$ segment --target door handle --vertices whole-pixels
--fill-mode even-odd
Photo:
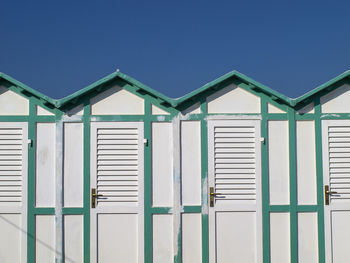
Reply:
[[[210,187],[209,190],[210,188],[209,198],[210,196],[210,207],[214,207],[214,202],[215,196],[219,195],[223,195],[220,193],[215,193],[214,191],[214,187]]]
[[[98,197],[102,197],[104,195],[100,194],[96,194],[96,188],[92,188],[91,191],[91,207],[94,208],[96,207],[96,200]]]
[[[336,194],[338,193],[334,191],[330,191],[329,189],[329,185],[325,185],[325,205],[329,205],[329,203],[330,195],[335,194]]]

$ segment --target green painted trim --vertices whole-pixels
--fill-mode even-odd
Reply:
[[[293,209],[297,212],[315,212],[319,211],[319,207],[316,205],[299,205],[294,208],[290,205],[272,205],[268,207],[269,212],[289,212],[293,211]]]
[[[84,227],[83,225],[84,231],[84,263],[90,263],[90,237],[91,239],[90,232],[90,144],[91,144],[90,140],[90,136],[91,131],[90,126],[90,108],[89,99],[84,102],[83,124],[84,144],[83,166],[84,172],[84,181],[83,185],[84,191],[83,201],[84,205],[83,211],[84,217]]]
[[[151,214],[172,214],[172,208],[170,207],[152,207],[151,210]]]
[[[323,154],[322,143],[322,125],[320,116],[321,114],[321,107],[319,98],[314,98],[315,112],[315,141],[316,163],[317,185],[317,195],[318,217],[318,233],[319,263],[325,263],[325,235],[324,214],[324,208],[323,185],[323,159],[322,152]]]
[[[201,186],[202,196],[202,263],[209,263],[209,223],[208,212],[209,206],[208,201],[207,190],[204,190],[205,187],[208,187],[207,183],[208,181],[208,137],[207,122],[204,118],[200,120],[201,124],[200,129],[201,127],[201,174],[202,188]],[[207,114],[207,104],[206,100],[202,100],[200,107],[203,114]]]
[[[27,210],[27,259],[28,263],[35,263],[35,218],[34,214],[35,198],[35,163],[36,157],[35,159],[36,147],[36,124],[34,120],[35,119],[36,109],[35,105],[31,99],[29,101],[29,109],[28,132],[28,139],[32,140],[33,143],[30,145],[28,145],[28,176],[27,181],[28,185],[27,190],[28,197]]]
[[[144,133],[144,137],[148,142],[144,147],[144,217],[145,215],[144,222],[144,240],[145,262],[152,262],[152,247],[153,249],[152,240],[152,235],[153,237],[152,228],[152,215],[151,211],[152,207],[152,123],[150,118],[151,114],[151,104],[149,100],[148,100],[146,95],[145,104],[145,108]]]
[[[261,172],[262,202],[262,211],[263,241],[263,263],[270,263],[270,229],[269,204],[269,172],[268,145],[269,141],[268,134],[267,104],[266,100],[262,98],[261,101],[261,112],[262,116],[261,125],[261,137],[265,139],[265,143],[261,143]]]
[[[296,159],[296,130],[295,111],[291,108],[289,108],[288,111],[289,136],[289,161],[290,193],[290,234],[291,256],[291,262],[298,262],[298,231],[297,198],[297,182]]]
[[[340,119],[350,119],[350,113],[325,113],[321,114],[320,112],[319,117],[319,118],[323,120]]]
[[[201,213],[202,209],[202,206],[184,206],[183,209],[183,213]]]
[[[80,207],[63,207],[62,210],[63,215],[84,215],[85,213],[85,209]]]
[[[267,119],[272,120],[288,120],[288,114],[275,114],[271,113],[266,115]]]
[[[34,209],[33,214],[36,215],[55,215],[55,208],[51,208],[43,207],[41,208],[37,207],[35,208]]]

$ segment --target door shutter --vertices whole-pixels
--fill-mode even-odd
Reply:
[[[112,202],[116,204],[134,203],[136,206],[138,203],[139,165],[139,148],[138,141],[139,139],[138,128],[97,128],[97,154],[96,158],[97,162],[97,194],[102,195],[104,197],[96,199],[98,203]]]
[[[23,154],[23,128],[17,127],[19,128],[0,127],[0,204],[20,206],[22,201],[22,194]]]
[[[329,162],[329,178],[330,190],[338,193],[330,195],[330,199],[339,200],[339,201],[343,200],[350,199],[350,126],[334,126],[330,125],[328,128],[328,140]]]
[[[217,202],[228,200],[242,202],[247,201],[251,202],[256,200],[256,153],[255,126],[234,126],[230,127],[226,126],[222,127],[216,125],[214,128],[214,177],[214,181],[215,192],[222,194],[215,198]]]

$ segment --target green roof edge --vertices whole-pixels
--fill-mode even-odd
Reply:
[[[72,94],[61,99],[53,99],[37,91],[18,81],[4,73],[0,73],[0,79],[3,79],[22,89],[35,96],[58,108],[62,107],[70,102],[75,100],[81,96],[85,95],[101,85],[111,80],[118,78],[122,79],[127,83],[145,91],[147,93],[155,97],[160,99],[175,108],[186,101],[190,100],[195,97],[218,84],[230,78],[236,78],[247,83],[253,87],[260,89],[263,92],[269,95],[277,98],[287,104],[293,107],[306,101],[311,97],[340,81],[346,78],[350,77],[350,70],[346,71],[325,83],[299,97],[293,99],[274,90],[265,85],[260,83],[245,75],[235,70],[234,70],[214,80],[191,92],[177,99],[170,98],[127,75],[118,71],[114,72],[107,76]]]

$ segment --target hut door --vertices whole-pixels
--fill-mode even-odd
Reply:
[[[144,150],[143,123],[119,122],[98,122],[91,124],[91,216],[91,262],[101,263],[118,262],[142,263],[144,259],[144,196],[143,192],[144,186]]]
[[[208,122],[208,153],[209,189],[208,193],[209,199],[209,251],[210,263],[239,262],[262,262],[262,223],[261,200],[261,178],[260,121],[256,120],[213,120]]]
[[[336,263],[349,262],[350,254],[349,243],[350,245],[350,121],[346,120],[324,120],[322,124],[323,147],[324,195],[325,230],[326,254],[326,262],[331,263]]]

